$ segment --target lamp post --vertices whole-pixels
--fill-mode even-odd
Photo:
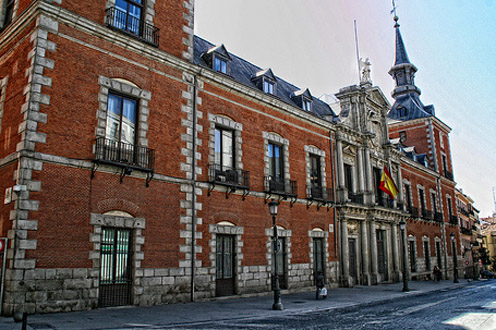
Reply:
[[[281,302],[280,293],[279,279],[277,263],[277,252],[279,251],[278,236],[276,222],[276,218],[278,211],[279,202],[278,202],[273,199],[269,203],[269,211],[272,216],[274,241],[273,247],[274,251],[274,260],[273,264],[274,268],[274,302],[272,306],[272,310],[283,310],[283,306]]]
[[[452,281],[455,283],[459,283],[458,278],[457,269],[457,265],[456,246],[455,235],[456,234],[452,233],[450,235],[452,242],[453,263],[454,280]]]
[[[473,280],[476,280],[476,265],[475,265],[473,249],[474,244],[472,241],[470,244],[471,253],[472,267],[472,276]]]
[[[407,292],[409,291],[408,284],[408,280],[407,261],[407,257],[406,253],[407,253],[405,238],[406,222],[402,219],[399,224],[401,231],[401,237],[403,253],[402,252],[403,258],[403,286],[402,290],[403,292]]]

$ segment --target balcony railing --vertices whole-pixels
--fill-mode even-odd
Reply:
[[[472,230],[468,228],[462,227],[460,229],[462,234],[467,235],[472,235]]]
[[[243,189],[249,189],[250,183],[249,176],[249,172],[244,170],[236,169],[229,167],[223,166],[219,164],[209,164],[209,179],[211,183],[219,184],[227,186],[235,187]]]
[[[349,193],[349,195],[348,197],[351,202],[357,204],[364,204],[364,195],[361,193]]]
[[[265,176],[265,182],[266,192],[289,197],[297,197],[297,185],[296,181],[292,180],[284,179],[278,179],[271,176]]]
[[[442,213],[438,212],[435,212],[434,215],[434,220],[438,222],[443,222],[443,217]]]
[[[114,7],[106,9],[106,17],[105,22],[108,27],[124,32],[130,36],[134,37],[158,47],[159,43],[159,29],[151,24],[146,23],[141,19],[132,16],[127,12],[122,11]]]
[[[419,218],[419,212],[418,208],[414,207],[411,208],[411,213],[413,218]]]
[[[334,197],[333,190],[332,188],[326,188],[321,186],[315,185],[308,185],[307,188],[307,193],[308,199],[320,201],[325,202],[330,202],[334,201]]]
[[[95,160],[99,162],[129,167],[143,170],[152,171],[154,170],[155,153],[153,149],[145,148],[147,147],[138,146],[108,139],[104,137],[100,137],[96,139]]]
[[[459,224],[457,216],[452,215],[448,218],[450,218],[450,223],[453,224],[457,225]]]
[[[429,210],[423,210],[422,213],[422,218],[428,220],[433,220],[433,212]]]
[[[446,178],[453,181],[453,173],[446,170],[445,173],[444,172]]]

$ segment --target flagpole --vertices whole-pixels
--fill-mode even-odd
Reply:
[[[361,69],[359,51],[358,37],[357,30],[357,23],[355,18],[354,23],[354,32],[355,38],[356,54],[357,58],[358,74],[358,81],[360,84],[361,78]]]

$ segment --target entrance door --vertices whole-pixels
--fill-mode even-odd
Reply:
[[[353,284],[358,284],[358,276],[357,265],[356,244],[356,239],[354,238],[349,238],[349,271],[350,275],[353,279]]]
[[[388,281],[388,273],[387,271],[388,267],[387,260],[386,247],[385,234],[385,230],[377,230],[377,247],[378,267],[378,271],[381,276],[383,282],[384,281]]]
[[[316,279],[318,273],[321,272],[324,276],[325,278],[325,255],[324,240],[321,238],[315,238],[313,239],[314,261],[314,279]]]
[[[216,238],[216,296],[223,296],[234,295],[235,291],[234,284],[235,286],[234,275],[234,236],[230,235],[217,235]]]
[[[101,259],[99,287],[99,307],[119,306],[131,304],[132,275],[132,249],[133,233],[131,229],[115,228],[103,228],[101,242]]]
[[[287,289],[288,287],[287,265],[286,242],[286,238],[284,237],[279,237],[279,249],[277,253],[276,252],[277,264],[277,271],[279,278],[279,283],[280,289]],[[273,280],[272,283],[276,283]],[[275,247],[274,250],[275,252]]]

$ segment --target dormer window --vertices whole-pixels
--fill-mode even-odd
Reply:
[[[291,98],[296,104],[298,106],[302,109],[306,111],[311,111],[312,109],[312,101],[313,97],[308,89],[302,89],[297,91],[296,91],[291,94]]]
[[[264,93],[274,95],[275,85],[274,83],[266,79],[264,79],[263,84],[263,89]]]
[[[255,86],[264,92],[265,94],[276,95],[276,92],[277,80],[271,69],[270,68],[268,69],[260,70],[253,75],[251,79]]]
[[[402,118],[406,117],[408,113],[406,108],[404,107],[399,107],[398,110],[398,115],[401,119]]]
[[[214,59],[214,68],[213,66],[214,71],[219,72],[226,74],[227,74],[227,61],[217,56]]]
[[[311,101],[307,99],[303,99],[302,104],[302,109],[308,111],[312,110],[311,109]]]
[[[229,63],[232,59],[223,44],[219,46],[213,47],[203,54],[202,57],[206,63],[210,68],[216,72],[219,72],[225,74],[229,74]]]

